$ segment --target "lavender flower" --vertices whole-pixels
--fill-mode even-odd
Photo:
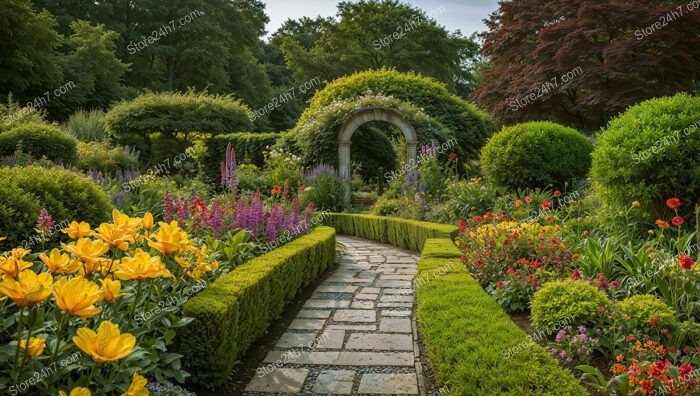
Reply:
[[[230,142],[226,147],[225,160],[221,164],[221,182],[222,186],[226,187],[235,196],[238,188],[237,165],[235,155],[235,151],[232,147]]]

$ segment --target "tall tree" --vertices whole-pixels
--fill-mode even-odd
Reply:
[[[464,37],[459,31],[449,33],[424,11],[395,0],[361,0],[357,2],[341,2],[338,6],[337,21],[324,21],[321,37],[309,50],[291,36],[283,40],[282,47],[288,65],[293,69],[297,81],[305,81],[317,77],[330,81],[340,76],[367,69],[394,68],[400,72],[415,71],[443,82],[455,92],[468,76],[464,68],[468,59],[477,52],[479,46],[472,40]]]
[[[567,1],[508,0],[499,2],[500,8],[486,21],[489,31],[484,36],[483,54],[491,61],[483,77],[483,83],[472,96],[504,124],[537,119],[550,119],[586,130],[595,130],[629,106],[652,97],[672,94],[679,91],[691,91],[700,74],[700,11],[690,11],[685,2],[650,0],[595,0]]]

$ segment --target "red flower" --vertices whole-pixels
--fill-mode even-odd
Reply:
[[[660,324],[660,319],[658,317],[654,317],[650,320],[649,325],[652,326],[656,326]]]
[[[479,223],[483,221],[483,217],[481,216],[475,216],[474,219],[475,222],[478,223]]]
[[[466,222],[462,219],[459,220],[459,225],[460,233],[464,233],[466,229]]]
[[[273,186],[272,191],[271,189],[272,194],[280,194],[282,192],[282,188],[278,185],[274,185],[276,186]]]
[[[694,261],[691,257],[681,254],[678,258],[680,266],[685,270],[689,270],[693,267]]]
[[[491,220],[493,217],[493,213],[491,212],[487,212],[484,216],[484,218]]]
[[[556,190],[558,191],[554,191],[553,196],[556,197],[560,197],[562,195],[560,191]]]
[[[685,378],[687,374],[691,373],[693,371],[693,367],[691,365],[687,364],[683,364],[680,368],[680,372],[679,376],[682,378]]]
[[[529,274],[526,278],[527,281],[533,281],[535,279],[535,275],[533,274]]]
[[[676,209],[681,206],[681,201],[677,198],[671,198],[666,201],[667,206],[672,209]]]
[[[610,286],[614,289],[618,289],[620,286],[618,281],[612,281],[610,284]]]
[[[462,254],[461,259],[462,262],[465,263],[467,262],[467,256],[464,254]]]
[[[583,278],[582,277],[580,271],[578,269],[574,269],[574,270],[570,278],[575,280],[579,280]]]
[[[474,264],[474,267],[479,267],[484,264],[484,261],[482,260],[476,260]]]
[[[530,203],[532,202],[532,198],[528,196],[526,197],[525,198],[525,202]]]
[[[539,281],[535,281],[534,283],[533,281],[532,287],[536,289],[540,286],[541,286],[541,283]]]
[[[543,201],[541,205],[543,209],[548,210],[552,208],[552,204],[548,201]]]
[[[627,337],[626,335],[625,341],[628,342],[636,340],[636,337],[633,335],[628,335]]]
[[[497,288],[500,289],[504,289],[504,286],[503,281],[501,281],[499,280],[496,285]]]
[[[587,236],[591,233],[590,232],[586,230],[586,231],[583,232],[583,236]]]
[[[457,159],[457,154],[453,152],[449,154],[449,158],[456,159]]]
[[[675,216],[672,220],[672,224],[678,227],[679,227],[684,223],[684,219],[683,218],[679,216]]]

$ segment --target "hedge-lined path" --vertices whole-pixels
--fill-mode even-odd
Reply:
[[[348,237],[340,236],[336,239],[347,248],[337,270],[318,287],[272,350],[268,354],[245,390],[244,395],[301,394],[379,394],[425,395],[424,382],[420,365],[415,314],[414,278],[417,272],[418,255],[393,247]]]

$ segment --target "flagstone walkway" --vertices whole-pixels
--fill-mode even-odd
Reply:
[[[340,235],[337,240],[348,248],[334,274],[320,285],[256,371],[256,375],[245,390],[244,395],[301,394],[326,394],[425,395],[424,382],[420,365],[415,316],[414,280],[417,270],[418,255],[392,247]]]

